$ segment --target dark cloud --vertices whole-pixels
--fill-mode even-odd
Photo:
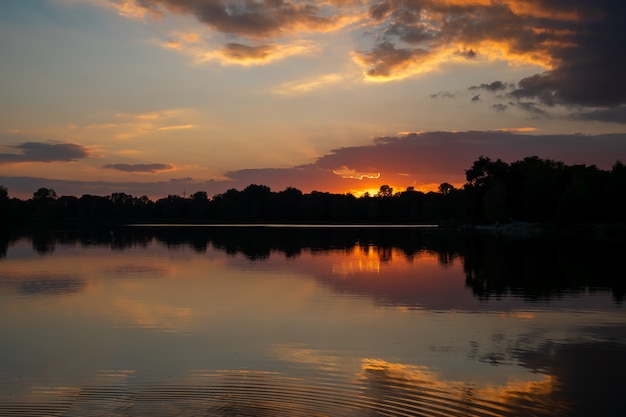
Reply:
[[[369,13],[370,17],[376,21],[379,21],[386,17],[392,9],[390,2],[386,1],[375,2],[375,3],[369,7]]]
[[[481,101],[480,95],[476,95],[472,97],[471,101],[473,102],[477,102]]]
[[[626,106],[622,106],[615,108],[601,109],[592,111],[575,113],[570,116],[571,119],[576,120],[588,120],[605,122],[626,124]]]
[[[160,163],[142,164],[129,164],[120,163],[116,164],[107,164],[102,167],[106,168],[126,172],[152,172],[165,171],[173,169],[174,167],[173,165]]]
[[[181,178],[170,178],[169,182],[172,184],[184,184],[188,183],[193,182],[193,178],[189,177],[183,177]]]
[[[619,0],[580,0],[575,2],[554,0],[530,0],[493,2],[489,4],[478,2],[441,2],[430,0],[413,2],[390,1],[377,3],[369,9],[373,27],[369,30],[379,42],[370,50],[360,53],[361,61],[369,68],[367,74],[372,77],[393,77],[412,63],[434,56],[450,45],[463,45],[463,51],[471,52],[468,57],[481,53],[481,45],[498,45],[511,57],[543,63],[550,70],[520,80],[513,94],[520,100],[533,101],[550,106],[558,104],[597,107],[613,107],[626,103],[626,54],[622,53],[626,35],[626,2]]]
[[[495,111],[502,112],[508,109],[508,106],[504,104],[498,103],[490,106],[491,108],[495,110]]]
[[[474,50],[470,49],[469,50],[457,51],[455,54],[456,56],[460,56],[465,58],[468,59],[472,59],[476,58],[477,54]]]
[[[243,61],[252,59],[255,60],[265,60],[270,56],[275,49],[275,45],[269,45],[251,46],[238,43],[228,43],[221,49],[224,56],[232,60]]]
[[[537,118],[542,117],[548,117],[548,112],[541,108],[541,105],[535,102],[525,102],[519,101],[517,102],[509,102],[509,106],[516,107],[531,114],[533,116]]]
[[[359,58],[362,63],[371,68],[367,71],[367,75],[373,77],[393,77],[394,73],[402,72],[408,66],[421,56],[426,55],[427,51],[416,48],[396,48],[395,45],[389,42],[384,42],[377,45],[370,51],[360,54]]]
[[[441,92],[435,93],[430,95],[430,98],[447,98],[452,99],[456,98],[456,95],[450,92],[443,91],[439,91]]]
[[[483,83],[477,86],[472,86],[467,89],[472,90],[485,90],[491,92],[495,92],[503,90],[509,89],[509,85],[504,83],[501,81],[494,81],[493,83],[487,84]]]
[[[81,145],[68,143],[60,144],[37,142],[26,142],[10,147],[16,149],[21,153],[0,153],[0,164],[7,163],[42,162],[63,162],[74,161],[83,158],[88,158],[90,154],[89,150]]]
[[[297,30],[323,30],[334,25],[338,16],[324,14],[322,9],[313,2],[265,0],[258,1],[248,0],[235,1],[221,0],[143,0],[137,3],[141,6],[154,11],[164,9],[170,12],[191,15],[215,30],[221,32],[256,39],[278,36]]]
[[[564,12],[570,9],[578,11],[580,21],[559,26],[572,32],[568,37],[571,44],[560,48],[554,48],[550,51],[556,63],[556,68],[547,72],[522,79],[515,94],[520,97],[533,97],[548,105],[560,104],[609,107],[626,103],[626,56],[623,52],[626,29],[624,22],[626,15],[626,2],[607,0],[589,0],[573,3],[551,4],[554,8]]]

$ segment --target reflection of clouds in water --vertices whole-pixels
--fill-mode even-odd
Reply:
[[[81,280],[71,279],[55,279],[51,280],[47,279],[45,280],[31,281],[21,282],[20,287],[21,293],[25,295],[59,295],[77,293],[82,292],[85,286],[85,282]]]
[[[166,275],[168,271],[167,267],[161,266],[148,265],[132,264],[128,264],[124,265],[108,266],[103,269],[104,274],[118,276],[124,278],[128,275],[132,275],[134,277],[140,276],[144,277],[161,276]]]
[[[116,312],[116,317],[121,317],[122,322],[127,325],[167,332],[178,332],[183,330],[189,325],[192,315],[192,309],[185,307],[178,307],[142,302],[123,297],[118,297],[113,300],[114,311]]]
[[[283,344],[281,345],[276,345],[271,348],[270,354],[282,361],[308,366],[310,366],[316,369],[328,371],[340,369],[342,364],[341,358],[327,351],[323,351],[306,347],[302,345],[292,344]]]
[[[46,296],[65,295],[79,293],[84,291],[87,285],[86,281],[72,274],[56,273],[45,272],[47,271],[23,273],[13,271],[9,271],[0,275],[0,285],[9,288],[11,292],[26,296]]]
[[[364,396],[377,404],[377,408],[382,410],[402,408],[410,414],[412,409],[418,416],[421,412],[432,413],[441,413],[448,416],[495,415],[524,415],[545,416],[560,415],[568,410],[562,404],[554,402],[552,396],[557,389],[555,379],[549,375],[540,375],[537,380],[522,380],[512,379],[505,385],[493,385],[485,384],[481,386],[476,383],[444,380],[426,367],[390,362],[378,359],[364,359],[360,378],[365,388]]]

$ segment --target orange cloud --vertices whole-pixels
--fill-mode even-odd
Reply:
[[[192,124],[184,124],[186,125],[181,125],[167,126],[158,128],[159,131],[163,131],[182,130],[190,129],[194,128],[194,125]]]
[[[225,44],[220,47],[216,47],[204,41],[196,34],[184,34],[176,33],[171,35],[171,39],[158,43],[163,47],[176,50],[193,57],[196,62],[201,63],[216,61],[224,65],[236,64],[245,66],[266,64],[296,55],[311,54],[317,51],[318,47],[312,41],[300,40],[289,43],[266,43],[254,44],[231,42]]]
[[[91,2],[100,6],[114,9],[120,16],[140,20],[144,20],[147,15],[149,15],[156,18],[161,16],[161,13],[156,9],[149,6],[140,0],[90,0]]]
[[[263,64],[279,60],[296,55],[309,54],[316,49],[312,43],[307,41],[301,41],[291,44],[275,44],[253,45],[248,45],[237,43],[229,43],[223,46],[218,52],[205,54],[205,59],[211,59],[216,58],[225,64],[230,64],[234,63],[242,65],[250,65]]]
[[[571,7],[565,8],[551,5],[549,2],[538,0],[509,0],[504,2],[511,10],[514,14],[522,16],[530,16],[534,17],[565,21],[579,21],[583,19],[583,13],[581,9]]]
[[[322,88],[342,82],[347,80],[345,76],[340,74],[325,74],[317,77],[305,80],[292,81],[280,84],[274,91],[275,93],[287,95],[306,93]]]

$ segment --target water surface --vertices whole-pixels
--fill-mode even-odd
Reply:
[[[488,416],[619,415],[626,360],[626,317],[623,304],[624,266],[618,255],[622,248],[614,243],[462,234],[420,229],[228,228],[129,228],[106,232],[61,232],[7,239],[0,248],[0,415],[111,416]]]

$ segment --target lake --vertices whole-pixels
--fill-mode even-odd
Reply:
[[[577,416],[622,414],[626,361],[625,266],[623,244],[586,237],[558,236],[514,236],[414,228],[368,227],[153,227],[121,227],[111,231],[63,231],[0,238],[0,416]]]

